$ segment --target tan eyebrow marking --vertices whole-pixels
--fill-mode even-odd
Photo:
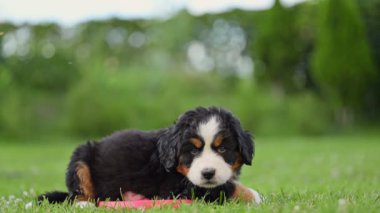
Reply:
[[[201,148],[203,144],[202,143],[199,139],[195,138],[191,138],[190,140],[190,144],[191,142],[195,147],[199,149],[200,148]]]
[[[214,147],[219,147],[221,144],[223,140],[223,137],[220,133],[215,139],[212,144]]]

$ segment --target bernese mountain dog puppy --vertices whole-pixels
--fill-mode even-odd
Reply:
[[[254,153],[254,143],[249,132],[243,130],[238,119],[229,112],[223,109],[214,107],[206,108],[199,107],[193,110],[188,111],[178,118],[175,124],[167,128],[153,131],[128,130],[117,132],[99,141],[92,141],[78,147],[73,154],[67,170],[66,181],[68,192],[51,192],[39,196],[38,201],[48,200],[51,204],[66,201],[75,201],[123,200],[126,193],[135,193],[146,199],[169,199],[173,198],[194,199],[200,199],[210,202],[223,202],[227,199],[240,200],[248,202],[260,203],[260,196],[255,190],[245,187],[237,181],[238,177],[243,164],[251,165]]]

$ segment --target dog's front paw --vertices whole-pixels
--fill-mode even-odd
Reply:
[[[256,204],[260,204],[262,200],[260,194],[256,191],[253,189],[249,188],[247,189],[251,192],[252,196],[252,202],[255,202]]]
[[[87,201],[78,201],[76,202],[75,202],[74,206],[80,208],[84,208],[95,207],[95,204],[91,202]]]
[[[241,200],[249,203],[253,203],[260,204],[261,202],[261,198],[258,192],[250,188],[248,188],[239,183],[236,182],[235,189],[234,193],[233,193],[232,197],[237,200]]]

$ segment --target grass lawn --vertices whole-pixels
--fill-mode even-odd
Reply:
[[[312,138],[256,138],[256,153],[253,166],[244,168],[241,177],[242,183],[259,191],[266,200],[259,206],[236,203],[228,203],[223,206],[218,205],[204,204],[200,202],[190,205],[184,205],[176,211],[197,212],[252,212],[370,212],[380,212],[380,135],[353,135]],[[0,139],[0,212],[17,212],[24,211],[24,205],[33,199],[36,194],[51,190],[65,190],[64,179],[66,166],[77,141],[65,140],[53,143],[10,143]],[[32,211],[37,212],[75,211],[82,212],[106,211],[105,209],[97,208],[80,209],[66,205],[43,205],[39,207],[33,207]],[[163,209],[153,209],[148,211],[174,211],[168,207]]]

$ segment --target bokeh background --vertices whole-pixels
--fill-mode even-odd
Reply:
[[[32,12],[26,13],[25,17],[14,16],[3,6],[0,27],[0,135],[9,138],[37,138],[49,135],[92,137],[101,136],[123,128],[155,129],[170,125],[181,113],[197,106],[221,106],[233,111],[241,120],[244,126],[258,135],[313,135],[330,134],[355,129],[377,129],[380,119],[380,0],[315,0],[292,2],[262,1],[265,5],[255,7],[253,2],[219,9],[196,10],[178,3],[168,9],[146,15],[142,14],[126,16],[119,12],[96,16],[96,10],[89,16],[82,19],[75,17],[85,5],[71,5],[73,12],[63,7],[65,16],[35,18]],[[15,1],[12,5],[27,11],[30,5]],[[201,2],[195,2],[200,8]]]

